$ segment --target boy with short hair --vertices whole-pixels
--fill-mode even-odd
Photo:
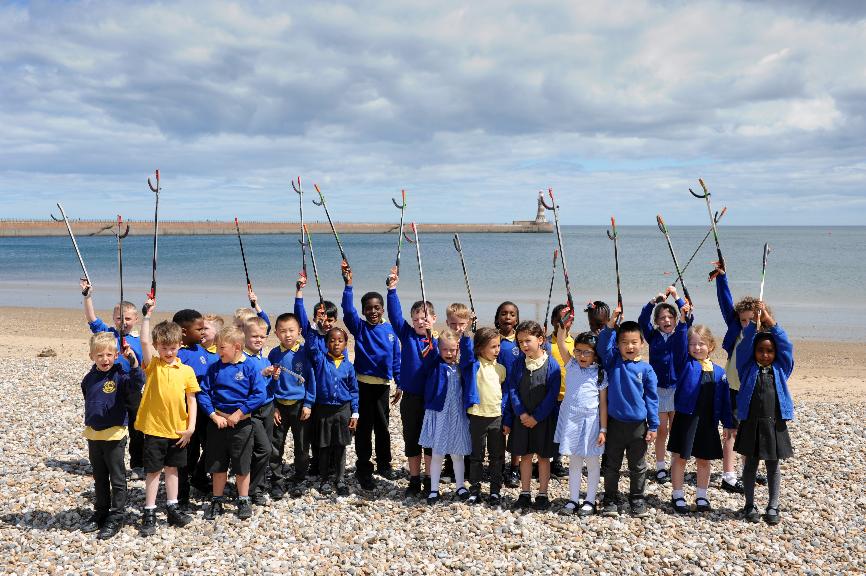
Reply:
[[[186,447],[195,429],[197,407],[195,394],[200,390],[194,371],[177,357],[183,337],[182,327],[173,322],[163,321],[150,330],[150,318],[156,303],[150,298],[145,305],[145,314],[142,325],[143,363],[147,377],[135,427],[144,434],[143,459],[145,474],[145,506],[140,531],[143,536],[153,535],[156,530],[156,500],[161,472],[165,470],[165,478],[167,505],[167,517],[170,525],[181,527],[188,525],[193,519],[178,507],[179,469],[186,466]],[[151,338],[158,353],[154,358],[151,347]]]
[[[207,449],[208,467],[213,479],[212,502],[204,517],[211,521],[223,512],[223,496],[230,462],[236,476],[236,484],[239,497],[237,514],[242,519],[248,519],[253,515],[249,497],[251,463],[253,440],[253,424],[250,415],[263,400],[267,384],[257,367],[243,354],[245,336],[235,325],[224,327],[218,334],[216,340],[220,359],[209,368],[202,382],[201,390],[198,395],[203,411],[208,417]]]
[[[430,489],[429,477],[422,477],[421,461],[423,452],[428,472],[432,453],[429,449],[423,450],[419,442],[425,411],[425,377],[421,372],[423,358],[430,353],[438,357],[438,335],[432,332],[432,327],[436,321],[436,314],[432,303],[418,300],[413,304],[410,311],[411,323],[404,320],[397,289],[399,278],[396,267],[392,267],[387,283],[387,305],[388,317],[401,343],[400,362],[401,366],[400,381],[391,403],[399,402],[405,455],[408,461],[409,475],[409,484],[405,491],[405,496],[420,496],[422,491],[422,485],[426,496]],[[432,343],[427,336],[427,330],[431,330],[433,337]]]
[[[624,453],[627,457],[630,481],[629,499],[631,515],[644,518],[648,514],[644,497],[646,470],[645,456],[648,444],[654,441],[659,424],[658,416],[657,377],[651,365],[640,357],[643,338],[639,323],[632,321],[625,321],[616,329],[617,321],[622,315],[622,309],[618,304],[608,324],[598,337],[597,350],[603,365],[608,386],[608,427],[600,430],[606,433],[605,453],[607,462],[603,468],[605,491],[603,502],[603,515],[613,517],[619,514],[617,503],[619,475]]]
[[[291,495],[296,498],[301,496],[309,464],[309,454],[311,442],[311,413],[315,398],[315,383],[304,346],[299,340],[301,328],[297,317],[290,313],[283,313],[276,319],[275,334],[281,343],[270,351],[267,358],[269,363],[277,368],[274,374],[274,422],[272,434],[273,449],[270,458],[271,487],[270,494],[274,500],[279,500],[284,496],[286,489],[283,473],[283,458],[286,436],[291,430],[294,446],[294,473],[291,479]]]
[[[271,378],[276,370],[261,353],[270,327],[268,323],[260,317],[252,317],[246,321],[243,328],[244,338],[244,347],[243,352],[246,358],[266,379],[265,395],[261,404],[255,407],[251,415],[253,428],[253,445],[251,467],[250,492],[253,504],[260,506],[267,506],[267,475],[272,447],[272,438],[274,422],[274,390]]]
[[[96,315],[92,299],[93,288],[86,278],[82,278],[80,284],[84,301],[84,313],[90,329],[92,333],[109,332],[115,335],[117,342],[117,349],[121,349],[121,335],[133,351],[140,366],[142,359],[142,349],[140,338],[130,334],[139,321],[138,310],[132,302],[124,301],[113,307],[113,319],[114,327],[110,327]],[[139,478],[143,478],[142,461],[142,452],[143,436],[134,427],[138,405],[129,405],[127,415],[128,422],[130,467]],[[119,355],[117,361],[126,372],[130,372],[130,364],[124,355]]]
[[[390,481],[396,477],[391,465],[392,458],[388,426],[389,422],[389,399],[391,382],[400,382],[400,356],[399,341],[392,327],[383,319],[384,299],[378,292],[368,292],[361,297],[363,322],[353,304],[352,271],[344,259],[341,270],[345,284],[342,302],[344,323],[355,340],[354,366],[359,388],[359,417],[355,440],[357,460],[356,473],[361,488],[369,491],[375,488],[371,459],[373,450],[372,437],[375,430],[377,474]]]
[[[84,436],[87,440],[89,458],[93,472],[95,488],[95,512],[81,527],[81,531],[86,533],[98,531],[97,539],[104,540],[113,537],[123,527],[127,497],[127,490],[124,454],[127,441],[127,406],[138,405],[144,377],[134,353],[128,344],[123,350],[131,369],[129,373],[125,372],[116,361],[118,356],[116,339],[112,333],[100,332],[92,335],[89,343],[90,357],[94,364],[80,384],[85,402],[85,425]]]

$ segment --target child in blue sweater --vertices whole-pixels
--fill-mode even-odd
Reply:
[[[286,436],[291,431],[294,447],[294,473],[291,479],[291,495],[296,498],[301,496],[308,469],[311,432],[311,413],[315,398],[315,383],[304,346],[299,340],[300,324],[295,314],[285,313],[276,318],[275,333],[281,343],[267,354],[269,363],[276,368],[273,384],[275,400],[274,425],[272,436],[273,449],[270,456],[271,489],[270,494],[274,500],[281,500],[286,490],[283,474],[283,458]]]
[[[338,308],[333,302],[326,300],[316,303],[313,308],[313,321],[309,321],[304,305],[303,291],[307,283],[307,276],[300,274],[296,283],[296,294],[294,304],[294,313],[301,325],[301,334],[307,346],[314,345],[318,347],[326,355],[328,351],[325,339],[329,330],[335,326],[338,319]]]
[[[742,340],[737,349],[737,368],[741,385],[737,401],[737,412],[740,421],[734,449],[745,458],[743,480],[745,497],[744,518],[751,522],[757,522],[759,517],[757,508],[754,504],[754,493],[757,468],[760,460],[765,460],[769,498],[764,517],[767,524],[776,525],[782,520],[779,511],[779,495],[781,478],[779,461],[793,456],[793,450],[786,423],[794,418],[794,405],[787,383],[794,369],[793,345],[786,333],[776,322],[763,302],[758,301],[755,306],[756,314],[762,325],[762,332],[757,332],[756,324],[751,323],[744,329]]]
[[[500,351],[497,358],[497,362],[506,368],[506,379],[521,351],[517,345],[515,328],[520,322],[519,307],[511,301],[504,301],[497,307],[494,318],[494,325],[500,335]],[[520,486],[519,457],[512,454],[510,460],[503,470],[503,479],[506,486],[512,488]],[[503,395],[508,391],[503,387]]]
[[[709,357],[717,345],[712,333],[706,326],[698,325],[689,328],[691,317],[689,304],[681,307],[681,319],[670,339],[672,343],[672,358],[677,379],[675,383],[675,414],[667,447],[672,454],[672,505],[676,513],[686,513],[690,510],[685,501],[683,488],[685,467],[692,455],[696,458],[697,476],[697,486],[695,506],[697,512],[708,512],[712,510],[707,494],[710,479],[711,461],[722,459],[722,445],[718,430],[720,420],[725,430],[730,432],[733,427],[733,422],[727,378],[724,369],[714,364]]]
[[[654,441],[658,427],[657,377],[651,365],[641,358],[640,353],[643,341],[639,324],[633,321],[625,321],[616,329],[617,320],[623,315],[621,307],[617,306],[605,329],[599,335],[598,350],[608,381],[608,424],[606,434],[604,477],[605,495],[603,501],[603,515],[612,517],[619,514],[617,503],[619,475],[624,453],[628,462],[630,482],[629,500],[631,514],[637,517],[648,516],[644,495],[646,471],[645,457],[647,444]]]
[[[338,496],[349,495],[349,490],[344,481],[346,447],[351,441],[351,436],[356,430],[359,419],[359,392],[355,369],[344,354],[349,336],[340,328],[334,327],[326,334],[327,355],[315,346],[305,346],[316,384],[314,429],[312,441],[319,454],[320,493],[327,495],[335,488]],[[333,483],[329,484],[329,477],[332,473],[334,477]]]
[[[392,460],[390,438],[388,427],[390,414],[389,396],[391,383],[400,383],[400,342],[391,325],[384,320],[384,299],[378,292],[368,292],[361,297],[363,320],[359,316],[353,302],[352,271],[344,260],[341,269],[345,284],[342,302],[344,324],[355,339],[354,364],[359,385],[359,418],[355,442],[356,456],[356,475],[362,489],[370,491],[375,488],[371,459],[373,452],[373,436],[375,432],[376,467],[378,475],[392,481],[396,476],[391,465]]]
[[[124,371],[116,362],[118,354],[115,335],[107,332],[93,334],[90,340],[90,357],[94,365],[82,381],[81,388],[85,402],[85,425],[84,436],[87,440],[89,458],[93,472],[95,488],[95,512],[81,527],[81,531],[86,533],[98,531],[97,539],[104,540],[115,536],[123,526],[127,495],[126,474],[124,460],[127,432],[127,408],[139,404],[144,375],[129,344],[123,350],[130,368],[129,372]]]
[[[432,302],[415,301],[410,310],[411,323],[404,320],[397,289],[399,278],[396,267],[393,267],[387,281],[387,306],[388,318],[401,343],[400,364],[400,380],[392,401],[392,405],[399,401],[405,455],[408,461],[409,483],[405,491],[404,496],[419,496],[423,490],[426,495],[430,490],[430,480],[429,476],[431,452],[427,449],[424,456],[428,477],[422,479],[421,472],[422,449],[419,440],[425,412],[424,405],[424,394],[425,380],[421,372],[422,363],[425,356],[438,354],[438,342],[431,329],[436,320],[436,314]],[[432,341],[428,340],[427,333],[429,329],[433,335]]]
[[[666,445],[669,427],[674,415],[674,399],[677,377],[672,356],[673,341],[671,337],[677,324],[678,309],[682,309],[686,302],[678,297],[675,286],[669,286],[664,293],[660,293],[643,307],[638,320],[645,340],[649,348],[649,362],[658,377],[658,407],[659,427],[655,442],[655,454],[656,464],[655,481],[661,484],[666,483],[671,477],[666,467],[665,458]],[[666,302],[668,297],[673,297],[677,308]]]
[[[249,497],[251,464],[253,445],[253,426],[251,415],[264,400],[267,384],[259,369],[243,354],[244,334],[236,326],[227,326],[219,332],[216,339],[219,360],[210,367],[201,383],[201,391],[196,395],[202,409],[209,419],[206,453],[213,482],[213,493],[211,505],[204,517],[211,520],[223,513],[223,498],[229,464],[235,473],[238,496],[238,518],[247,519],[253,514]]]

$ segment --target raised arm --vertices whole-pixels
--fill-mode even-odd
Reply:
[[[152,313],[155,307],[155,299],[148,299],[144,307],[145,313],[142,320],[142,325],[140,337],[142,348],[142,364],[144,368],[148,367],[152,359],[153,350],[152,345],[152,337],[150,323]]]
[[[86,320],[90,324],[98,320],[94,308],[92,301],[92,285],[83,277],[80,282],[81,289],[84,300],[84,311]],[[103,331],[102,329],[97,331]]]
[[[742,339],[736,350],[736,365],[739,377],[741,382],[745,382],[746,373],[750,366],[756,364],[754,358],[754,342],[756,334],[756,326],[754,322],[750,322],[743,330]]]
[[[671,345],[672,358],[676,374],[681,374],[688,361],[689,356],[688,347],[688,334],[689,326],[684,322],[678,322],[672,335],[672,347]]]
[[[639,324],[645,340],[649,342],[654,329],[652,322],[652,313],[662,294],[659,294],[657,297],[647,303],[642,309],[638,319]]]
[[[405,320],[403,314],[401,304],[398,296],[395,282],[387,291],[386,303],[389,322],[391,323],[396,333],[402,338],[406,329],[411,330],[411,328]]]
[[[342,298],[343,320],[350,333],[354,336],[357,336],[361,321],[353,302],[353,288],[351,284],[346,284]]]
[[[616,354],[618,353],[616,346],[616,332],[612,329],[606,326],[600,333],[598,338],[597,349],[601,359],[602,365],[606,368],[614,363]]]
[[[730,325],[733,322],[739,322],[739,319],[736,317],[733,300],[728,281],[727,276],[724,269],[718,268],[719,274],[715,277],[716,285],[717,297],[721,313],[726,325]]]
[[[572,354],[567,347],[566,341],[568,334],[566,330],[560,322],[555,325],[556,335],[556,342],[559,353],[564,365],[568,363],[569,360],[573,358]]]

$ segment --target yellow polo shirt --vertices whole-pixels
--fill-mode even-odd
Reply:
[[[176,358],[172,364],[168,364],[158,357],[154,357],[146,368],[146,380],[141,402],[135,423],[135,428],[145,434],[166,438],[175,439],[180,437],[177,431],[187,429],[188,415],[186,403],[186,394],[201,391],[193,369]]]
[[[551,338],[551,349],[553,358],[555,358],[560,367],[561,375],[561,383],[558,401],[562,401],[564,397],[566,384],[566,369],[565,367],[570,358],[564,359],[561,357],[555,334]],[[572,354],[574,347],[574,338],[569,334],[564,342],[569,354]]]
[[[506,368],[496,361],[492,362],[479,358],[479,367],[477,373],[477,387],[479,399],[479,403],[469,407],[468,414],[486,417],[497,417],[502,415],[502,385],[506,377]]]

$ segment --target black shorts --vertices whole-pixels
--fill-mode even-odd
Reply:
[[[404,441],[404,453],[406,457],[419,457],[422,453],[422,448],[418,442],[420,437],[425,413],[424,400],[423,395],[419,395],[403,392],[400,404],[400,412],[402,424],[402,429]],[[424,453],[428,454],[432,454],[432,450],[428,449],[423,449]]]
[[[181,448],[176,445],[179,439],[173,439],[149,435],[145,434],[143,442],[143,468],[146,473],[160,472],[166,467],[172,467],[181,468],[186,466],[187,462],[187,451],[186,447]]]
[[[212,473],[222,473],[227,472],[230,464],[235,474],[243,476],[250,473],[253,444],[253,424],[251,418],[242,420],[233,428],[228,426],[221,429],[211,420],[208,425],[206,450],[208,471]]]

